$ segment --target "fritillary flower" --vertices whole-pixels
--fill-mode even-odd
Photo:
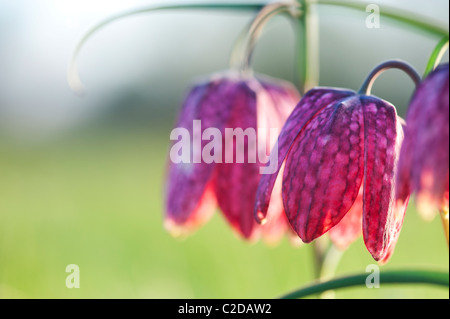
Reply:
[[[165,221],[166,227],[172,234],[177,235],[189,233],[207,221],[218,205],[226,219],[234,230],[245,239],[253,240],[262,235],[269,240],[275,240],[285,233],[288,226],[280,198],[267,223],[263,226],[259,225],[253,217],[253,208],[256,192],[261,175],[260,171],[269,158],[270,149],[275,143],[279,132],[286,119],[299,99],[299,95],[292,85],[283,81],[261,77],[243,76],[236,73],[218,74],[195,86],[189,92],[180,112],[177,128],[181,128],[192,139],[191,154],[183,160],[169,161],[166,191],[166,212]],[[236,138],[227,140],[229,129],[246,133],[243,139]],[[176,157],[178,150],[176,141],[171,148]],[[201,123],[201,127],[193,127],[193,122],[197,124]],[[255,152],[262,156],[254,157]],[[275,137],[271,132],[275,129]]]
[[[331,88],[315,88],[306,93],[287,120],[278,139],[279,170],[284,164],[284,172],[282,178],[282,197],[286,214],[292,227],[304,242],[308,243],[329,231],[332,240],[340,247],[345,247],[362,232],[366,247],[376,261],[385,262],[391,254],[403,222],[407,201],[400,204],[396,200],[395,177],[400,149],[403,138],[402,120],[398,117],[395,107],[390,103],[370,94],[368,88],[379,73],[395,62],[391,62],[375,69],[359,93],[345,89]],[[271,175],[263,175],[258,190],[255,211],[256,218],[261,221],[271,214],[267,213],[278,172]]]
[[[417,89],[411,101],[406,118],[407,124],[405,132],[405,139],[401,151],[398,178],[398,192],[401,201],[410,193],[416,192],[416,201],[419,210],[425,218],[432,218],[438,209],[448,210],[449,200],[449,63],[440,66],[430,73]]]

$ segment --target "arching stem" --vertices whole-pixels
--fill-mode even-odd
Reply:
[[[421,81],[421,77],[413,67],[407,63],[399,60],[391,60],[383,63],[374,68],[368,76],[359,90],[359,94],[370,95],[374,82],[384,71],[392,69],[398,69],[404,71],[413,81],[417,87]]]
[[[249,27],[246,37],[242,55],[237,63],[236,54],[232,54],[229,66],[237,68],[243,73],[248,73],[249,71],[252,55],[257,41],[260,36],[264,26],[270,19],[279,14],[288,13],[292,16],[298,18],[301,14],[300,5],[295,2],[288,3],[277,3],[269,4],[262,9],[254,19]],[[237,47],[236,45],[232,52],[237,52]]]
[[[124,12],[110,17],[106,19],[94,26],[84,34],[77,44],[71,56],[68,71],[68,82],[70,87],[76,92],[80,94],[84,92],[84,88],[79,76],[76,63],[77,58],[86,41],[94,34],[111,23],[124,18],[140,14],[158,11],[187,9],[194,10],[218,10],[222,9],[233,10],[259,10],[265,6],[265,1],[260,3],[248,4],[245,3],[241,4],[226,4],[221,3],[211,4],[179,4],[152,6],[147,7]]]
[[[405,270],[401,271],[385,271],[380,274],[380,285],[389,284],[427,284],[440,286],[448,288],[449,282],[449,274],[443,272],[416,270]],[[281,297],[281,299],[294,299],[301,298],[331,290],[357,286],[365,286],[368,274],[364,273],[362,274],[354,275],[335,279],[324,282],[319,282],[292,292]]]
[[[382,4],[380,7],[381,18],[386,18],[392,22],[397,22],[400,24],[414,28],[416,31],[425,32],[432,35],[440,37],[448,36],[449,34],[448,27],[436,24],[425,17],[409,12],[405,12],[401,9]],[[343,7],[364,12],[369,4],[373,2],[351,1],[327,0],[317,0],[318,5],[326,5]]]

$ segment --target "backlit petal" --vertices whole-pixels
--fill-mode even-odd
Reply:
[[[417,191],[417,202],[419,210],[426,219],[432,218],[443,204],[446,192],[448,192],[449,168],[449,74],[448,63],[434,70],[419,86],[412,99],[407,116],[407,126],[405,132],[405,140],[403,144],[400,158],[398,178],[398,190],[400,198],[409,192]]]
[[[336,226],[330,229],[328,233],[333,244],[340,249],[344,250],[361,235],[362,231],[362,222],[363,200],[363,187],[361,186],[359,191],[358,196],[352,207]]]
[[[229,121],[227,123],[227,130],[240,130],[244,133],[248,128],[250,135],[246,136],[241,134],[242,139],[228,135],[232,138],[227,139],[227,133],[225,133],[223,147],[225,154],[233,154],[232,162],[226,163],[224,158],[224,162],[217,165],[217,180],[215,186],[216,195],[218,199],[218,204],[226,218],[233,228],[245,238],[252,239],[255,235],[256,223],[251,213],[254,196],[259,180],[259,166],[257,162],[249,163],[249,154],[256,151],[256,146],[255,134],[252,139],[251,131],[255,132],[257,124],[257,100],[256,93],[244,82],[235,83],[236,88],[232,96],[228,96],[227,100],[232,110]],[[242,162],[238,164],[238,158],[242,156]]]
[[[271,153],[272,158],[275,151],[277,156],[277,165],[274,174],[262,174],[257,193],[254,213],[257,220],[262,221],[266,216],[273,188],[281,167],[287,154],[295,140],[302,130],[317,114],[321,110],[340,99],[349,96],[356,94],[352,91],[327,88],[312,89],[303,97],[287,119],[285,124],[282,129],[277,143],[274,147]]]
[[[191,142],[188,148],[189,154],[187,162],[174,163],[169,157],[166,191],[166,217],[165,224],[167,229],[174,235],[186,234],[207,221],[215,206],[215,198],[212,188],[215,163],[208,164],[202,161],[198,163],[193,163],[195,140],[200,141],[200,151],[208,141],[202,141],[198,133],[202,134],[206,127],[215,127],[222,130],[229,117],[230,108],[223,100],[223,96],[228,94],[233,88],[229,81],[217,80],[195,86],[189,93],[182,107],[176,127],[188,130]],[[195,133],[193,127],[193,120],[201,120],[202,131]]]
[[[365,152],[364,169],[363,227],[363,237],[367,248],[375,260],[381,261],[385,259],[397,239],[403,220],[406,204],[398,205],[395,194],[395,177],[400,148],[403,137],[402,123],[398,120],[395,108],[387,102],[374,97],[362,96],[361,99],[364,109]]]
[[[285,210],[291,225],[304,242],[309,242],[322,235],[341,220],[354,204],[361,186],[363,177],[363,156],[364,134],[363,111],[361,107],[359,98],[357,95],[339,101],[324,108],[305,127],[295,140],[287,156],[283,180],[283,188],[282,193]]]

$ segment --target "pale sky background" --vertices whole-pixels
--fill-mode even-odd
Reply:
[[[139,0],[0,0],[0,134],[7,138],[29,140],[44,140],[80,126],[93,117],[106,113],[124,97],[137,96],[149,111],[149,120],[167,111],[169,118],[173,116],[193,79],[227,68],[229,54],[234,40],[254,14],[247,12],[192,12],[175,11],[144,14],[124,19],[110,25],[91,38],[82,51],[78,64],[81,77],[88,90],[88,95],[82,98],[70,91],[65,77],[70,54],[81,35],[93,25],[115,13],[159,2]],[[321,85],[358,89],[365,77],[376,64],[387,59],[400,58],[412,63],[421,73],[432,49],[439,39],[419,34],[391,23],[381,17],[381,29],[366,29],[364,23],[367,13],[334,7],[320,6]],[[257,72],[294,81],[295,42],[290,22],[284,17],[277,17],[270,22],[255,52],[253,65]],[[378,79],[373,92],[395,104],[401,115],[404,111],[413,88],[411,81],[400,73],[392,72]],[[448,27],[448,0],[399,0],[395,1],[371,1],[382,8],[383,3],[417,13]]]

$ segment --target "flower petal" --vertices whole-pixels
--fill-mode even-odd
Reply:
[[[263,77],[261,83],[264,88],[269,95],[273,102],[273,107],[277,114],[277,120],[281,120],[283,125],[287,119],[292,112],[295,107],[300,99],[300,95],[295,87],[289,82],[283,81],[276,79],[272,79],[267,77]]]
[[[361,100],[364,110],[364,129],[365,133],[364,158],[364,187],[363,210],[363,237],[367,248],[375,260],[380,261],[385,259],[397,239],[403,220],[406,204],[397,205],[395,190],[395,177],[400,148],[403,138],[403,132],[401,123],[397,118],[395,107],[387,102],[371,96],[362,96]]]
[[[352,207],[336,226],[330,229],[328,233],[333,244],[340,249],[344,250],[361,235],[362,231],[362,223],[363,201],[363,187],[361,186],[359,191],[358,196]]]
[[[328,106],[329,104],[334,103],[338,100],[356,94],[352,91],[327,88],[311,89],[300,101],[290,115],[282,129],[278,140],[271,153],[271,163],[276,151],[277,163],[276,171],[272,174],[262,174],[257,193],[254,213],[256,219],[260,222],[265,218],[267,213],[273,188],[281,167],[288,153],[296,138],[300,133],[306,124],[312,120],[317,114],[321,110]]]
[[[227,97],[228,102],[231,106],[232,111],[226,129],[229,133],[225,133],[223,144],[223,149],[226,155],[233,154],[232,161],[227,163],[226,159],[216,167],[217,171],[217,179],[215,185],[215,192],[218,200],[218,204],[226,218],[234,229],[245,238],[250,239],[254,239],[257,235],[257,224],[253,217],[252,210],[257,187],[259,180],[259,162],[250,159],[250,154],[256,155],[257,97],[256,92],[245,82],[240,82],[235,84],[236,88],[232,96]],[[239,129],[243,133],[248,130],[250,135],[239,134]],[[236,132],[236,137],[232,136],[233,131]],[[241,156],[241,160],[237,159]]]
[[[320,236],[339,222],[352,207],[358,195],[363,179],[363,158],[364,132],[363,113],[358,96],[353,96],[339,101],[335,104],[329,105],[321,111],[309,122],[295,140],[287,157],[283,180],[283,188],[282,193],[285,210],[291,225],[303,241],[307,243]]]
[[[232,112],[227,127],[234,130],[238,129],[245,133],[247,129],[252,129],[247,133],[255,133],[251,138],[245,137],[240,144],[237,137],[230,143],[227,139],[227,134],[225,134],[224,147],[225,153],[236,154],[232,164],[225,161],[217,166],[217,181],[215,185],[219,205],[227,219],[236,231],[245,238],[250,239],[256,238],[260,232],[259,226],[254,219],[253,212],[254,199],[261,174],[259,169],[267,159],[267,153],[275,143],[278,134],[288,115],[293,108],[299,95],[292,86],[284,82],[264,77],[264,82],[254,78],[242,79],[237,78],[236,83],[237,88],[229,100],[232,105]],[[265,225],[267,236],[273,239],[284,232],[286,225],[283,219],[274,217],[269,223]],[[284,212],[281,204],[277,210],[276,215],[280,216]],[[241,154],[241,163],[237,160]],[[275,128],[275,132],[270,131]]]
[[[281,169],[281,174],[279,174],[274,186],[274,190],[271,195],[270,204],[266,218],[265,222],[261,227],[263,239],[268,243],[271,244],[278,242],[287,231],[293,233],[293,232],[290,228],[289,222],[286,216],[284,209],[283,202],[281,194],[282,184],[282,178],[283,166]]]
[[[392,229],[392,233],[390,242],[386,250],[386,255],[378,261],[381,265],[385,263],[389,260],[393,253],[399,237],[400,232],[403,222],[407,206],[409,201],[409,197],[407,197],[405,201],[397,201],[393,210],[393,219],[392,217],[393,222],[391,224],[393,225]]]
[[[189,154],[187,161],[175,162],[169,158],[168,169],[168,175],[166,189],[166,228],[174,235],[186,234],[207,220],[212,213],[215,206],[215,197],[212,190],[215,163],[208,164],[202,161],[194,164],[193,154]],[[225,80],[217,80],[195,86],[189,93],[182,107],[176,127],[189,132],[188,152],[195,153],[194,146],[195,140],[200,141],[204,129],[208,127],[215,127],[222,130],[228,120],[230,110],[228,105],[224,103],[222,97],[234,88]],[[200,132],[194,132],[193,124],[195,120],[200,120],[202,129]],[[208,141],[201,141],[201,150]]]
[[[258,148],[264,147],[262,154],[266,155],[258,159],[265,164],[269,159],[269,155],[271,150],[275,145],[279,134],[285,122],[300,99],[300,95],[291,83],[264,77],[261,83],[272,103],[258,103]],[[261,234],[265,242],[272,245],[278,243],[287,231],[293,233],[290,228],[289,223],[285,214],[281,195],[282,179],[282,174],[279,174],[272,193],[271,199],[266,221],[261,227]],[[263,94],[259,94],[262,100],[266,99]],[[275,134],[270,130],[275,128],[277,129]]]
[[[398,177],[398,188],[399,196],[403,197],[411,192],[417,191],[417,202],[419,210],[426,219],[434,217],[436,211],[443,203],[448,188],[449,172],[449,72],[448,63],[436,69],[424,80],[415,93],[410,104],[407,116],[407,126],[405,132],[405,139],[401,152]]]

